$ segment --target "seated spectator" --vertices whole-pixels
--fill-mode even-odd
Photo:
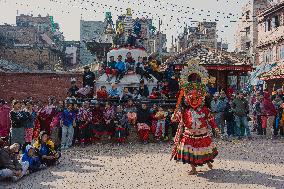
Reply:
[[[132,56],[131,52],[128,52],[126,55],[125,63],[126,65],[126,69],[127,73],[129,71],[134,71],[135,65],[135,61]]]
[[[25,149],[24,154],[21,159],[21,162],[25,162],[28,163],[29,167],[28,169],[30,173],[36,172],[36,171],[40,170],[41,166],[40,158],[37,156],[36,155],[34,149],[31,145],[27,145]]]
[[[76,85],[76,80],[77,79],[73,78],[71,80],[71,88],[69,88],[68,93],[69,98],[70,97],[74,97],[77,98],[78,97],[77,92],[79,89]]]
[[[169,87],[168,82],[164,82],[162,88],[161,92],[162,96],[162,97],[167,98],[169,97],[170,90]]]
[[[0,180],[2,180],[8,178],[12,178],[13,181],[17,181],[21,178],[28,173],[28,164],[24,163],[22,166],[18,160],[19,153],[20,149],[20,145],[16,143],[9,147],[3,148],[0,149]]]
[[[141,108],[138,109],[137,116],[137,124],[138,134],[141,141],[145,144],[147,144],[149,140],[149,136],[150,130],[151,121],[149,109],[148,109],[146,104],[144,103],[142,103]]]
[[[116,84],[112,84],[111,87],[113,87],[109,90],[108,97],[112,99],[115,99],[120,97],[120,94],[117,88]]]
[[[60,157],[61,156],[59,152],[56,152],[54,145],[54,143],[50,140],[48,135],[46,132],[42,131],[39,136],[39,137],[35,144],[34,142],[34,147],[37,152],[37,153],[39,156],[42,164],[49,166],[55,165],[58,161]]]
[[[134,100],[140,100],[141,98],[140,94],[139,96],[139,92],[136,88],[135,90],[134,88],[132,98]]]
[[[132,95],[129,91],[127,87],[124,88],[121,98],[119,99],[124,102],[125,101],[130,100],[128,99],[132,99]]]
[[[107,99],[108,98],[108,94],[106,90],[106,86],[101,86],[101,89],[97,91],[97,98],[100,99]]]
[[[152,78],[148,72],[146,71],[144,66],[142,57],[139,57],[138,60],[138,62],[136,66],[136,73],[140,75],[141,77],[141,81],[144,77],[148,80],[152,79]]]
[[[160,94],[155,87],[152,89],[152,92],[149,97],[151,99],[158,99],[160,96]]]
[[[115,66],[115,68],[117,72],[116,78],[116,82],[120,82],[118,81],[121,80],[123,77],[126,71],[126,67],[125,62],[122,61],[122,56],[120,55],[119,54],[117,62]]]
[[[139,88],[139,95],[143,98],[148,98],[149,94],[149,90],[147,85],[145,85],[143,80],[141,80]]]
[[[105,71],[107,76],[107,80],[109,83],[112,79],[115,74],[116,76],[115,64],[116,66],[116,61],[114,60],[114,56],[110,56],[110,58],[109,63],[108,61],[105,69]]]

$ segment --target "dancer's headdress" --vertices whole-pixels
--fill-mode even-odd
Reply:
[[[183,97],[184,96],[190,95],[194,93],[200,97],[204,97],[206,94],[206,84],[208,83],[209,77],[207,70],[202,66],[198,63],[201,63],[196,59],[191,59],[187,64],[181,72],[180,83],[180,87],[181,89],[176,109],[177,108],[178,109],[180,104]]]

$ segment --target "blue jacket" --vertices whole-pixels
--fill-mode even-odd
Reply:
[[[123,71],[122,72],[126,70],[126,66],[125,62],[121,61],[118,61],[115,66],[115,68],[119,70],[119,71]]]
[[[68,127],[72,127],[73,125],[74,120],[76,119],[76,115],[75,111],[69,111],[66,109],[65,109],[62,114],[61,117],[62,122],[63,120],[63,125]]]
[[[119,97],[120,95],[119,91],[117,90],[119,89],[112,90],[114,89],[110,89],[108,94],[109,94],[110,97]]]
[[[22,157],[21,161],[24,162],[28,162],[29,164],[29,171],[32,172],[38,171],[40,169],[41,161],[40,163],[40,158],[38,156],[34,156],[32,157],[28,155],[28,151],[31,149],[33,149],[29,144],[26,148],[26,149],[23,156]]]

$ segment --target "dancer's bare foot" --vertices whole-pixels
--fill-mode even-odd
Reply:
[[[199,173],[195,170],[192,170],[187,173],[190,175],[195,175]]]
[[[189,175],[195,175],[199,172],[196,171],[196,167],[195,166],[191,164],[191,171],[188,172]]]
[[[208,163],[207,164],[210,170],[211,169],[212,171],[213,167],[212,162],[211,164],[210,162]]]

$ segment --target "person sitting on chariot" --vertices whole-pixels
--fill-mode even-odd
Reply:
[[[116,82],[120,82],[118,81],[121,80],[125,74],[126,70],[126,66],[125,62],[122,61],[122,56],[120,55],[119,54],[117,62],[115,66],[116,71],[117,73],[116,78]]]

